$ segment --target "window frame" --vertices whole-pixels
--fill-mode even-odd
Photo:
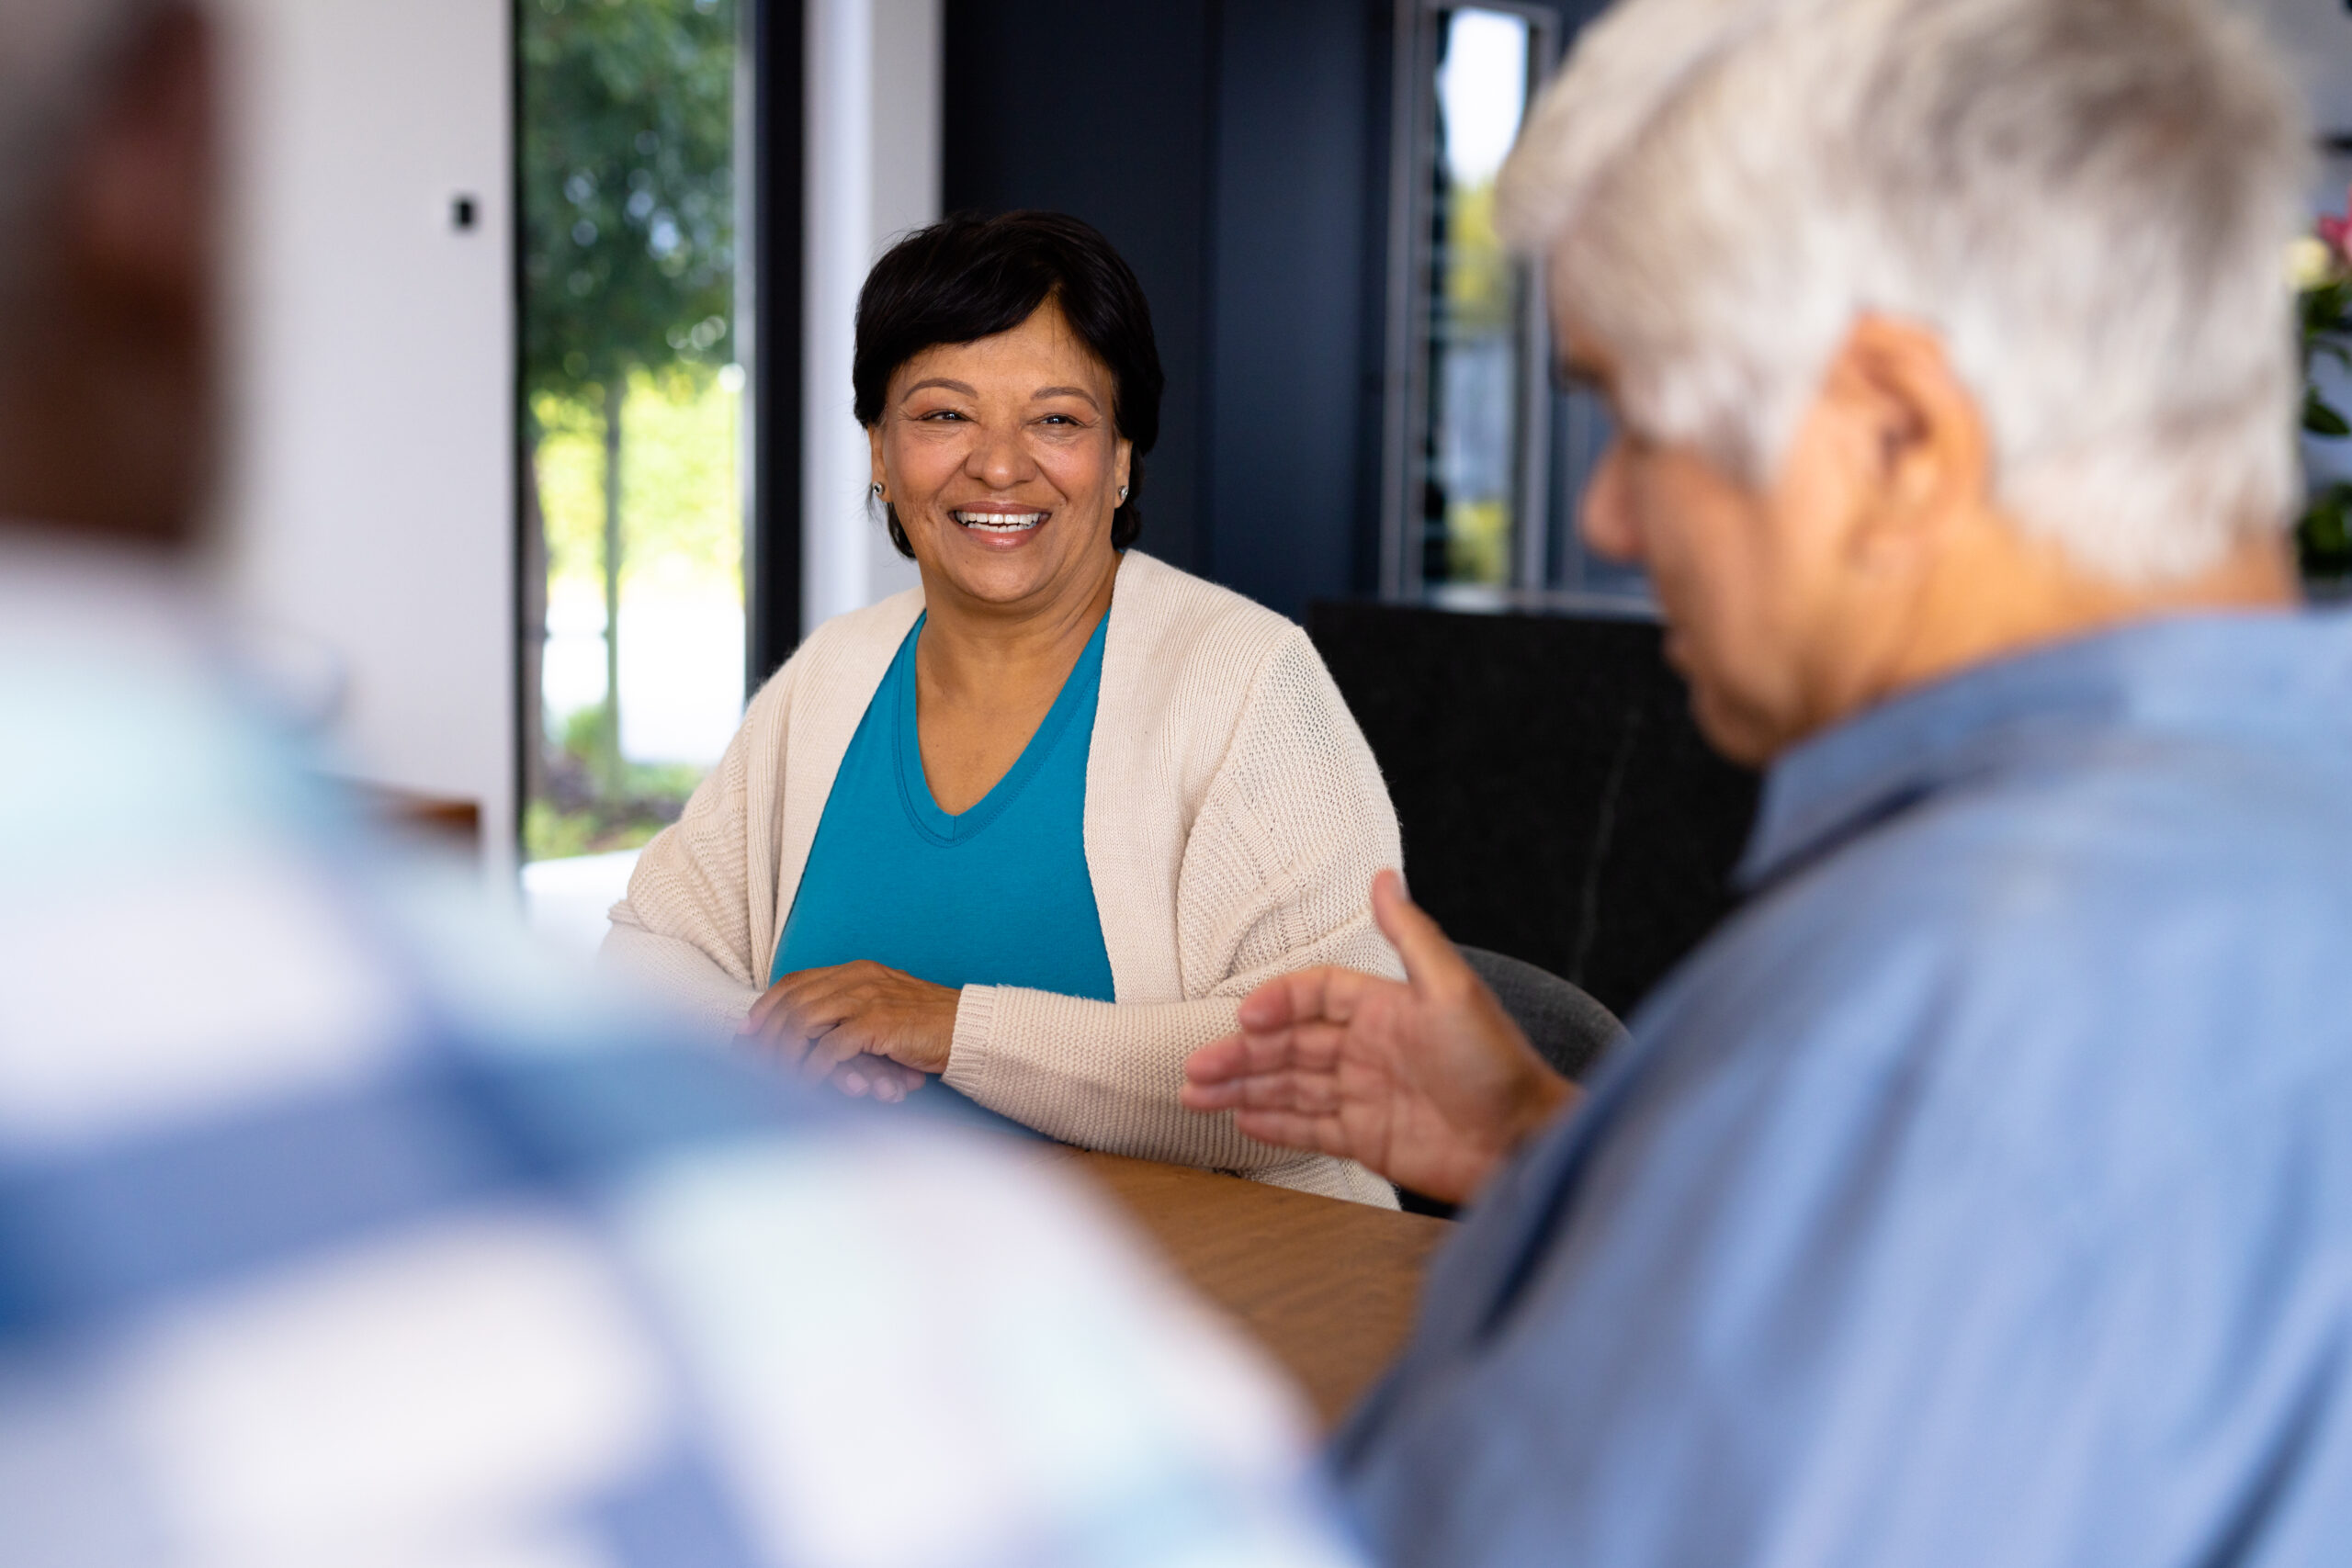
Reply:
[[[1562,49],[1562,20],[1554,7],[1518,0],[1399,0],[1395,8],[1390,103],[1391,134],[1381,453],[1379,591],[1383,600],[1420,600],[1436,587],[1424,580],[1422,502],[1428,479],[1423,455],[1429,436],[1431,298],[1436,260],[1431,231],[1436,146],[1438,30],[1443,17],[1456,10],[1477,10],[1516,17],[1528,26],[1527,102],[1555,68]],[[1521,358],[1518,406],[1510,595],[1543,591],[1549,587],[1554,417],[1549,341],[1540,269],[1518,262]]]

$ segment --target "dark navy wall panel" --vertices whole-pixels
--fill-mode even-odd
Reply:
[[[1364,329],[1381,278],[1377,188],[1384,161],[1387,9],[1361,0],[1281,0],[1226,6],[1221,31],[1216,158],[1209,474],[1211,561],[1219,580],[1295,618],[1312,599],[1344,596],[1372,578],[1368,521],[1377,504],[1376,467],[1363,462],[1367,434],[1376,443],[1379,344]]]
[[[1135,268],[1149,299],[1169,383],[1160,438],[1148,466],[1141,547],[1190,570],[1207,568],[1203,410],[1208,398],[1206,330],[1217,6],[1209,0],[949,0],[944,8],[943,203],[948,210],[1042,208],[1071,212],[1100,228]]]
[[[1170,383],[1161,438],[1148,469],[1144,547],[1300,618],[1313,600],[1363,595],[1375,583],[1392,11],[1389,0],[948,0],[945,10],[944,202],[950,210],[1043,207],[1073,212],[1100,227],[1135,266],[1150,299]],[[1564,23],[1579,23],[1600,0],[1557,0]]]

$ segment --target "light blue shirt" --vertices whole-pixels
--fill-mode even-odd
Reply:
[[[836,774],[772,969],[771,982],[799,970],[868,959],[941,986],[1012,986],[1105,1001],[1115,1000],[1114,980],[1084,852],[1086,773],[1100,690],[1107,615],[1093,632],[1053,705],[1014,764],[978,804],[954,816],[939,808],[924,773],[917,726],[915,660],[923,617],[906,635],[863,718]]]
[[[1415,1342],[1338,1445],[1343,1483],[1384,1560],[1399,1564],[1583,1563],[1607,1568],[2281,1565],[2352,1562],[2352,619],[2310,615],[2191,618],[2141,626],[1976,670],[1892,702],[1802,746],[1774,767],[1743,876],[1755,897],[1632,1021],[1634,1041],[1583,1109],[1499,1177],[1436,1268]]]

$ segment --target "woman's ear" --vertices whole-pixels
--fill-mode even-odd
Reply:
[[[888,483],[884,461],[882,439],[882,425],[878,423],[866,428],[869,443],[871,484],[880,488],[883,497],[888,498]]]
[[[1133,444],[1131,440],[1122,437],[1115,444],[1114,452],[1113,489],[1115,496],[1123,499],[1131,486]]]

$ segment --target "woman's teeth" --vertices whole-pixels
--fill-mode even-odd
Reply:
[[[1042,512],[1010,513],[957,511],[951,513],[961,525],[994,533],[1007,534],[1025,531],[1041,525],[1048,513]]]

